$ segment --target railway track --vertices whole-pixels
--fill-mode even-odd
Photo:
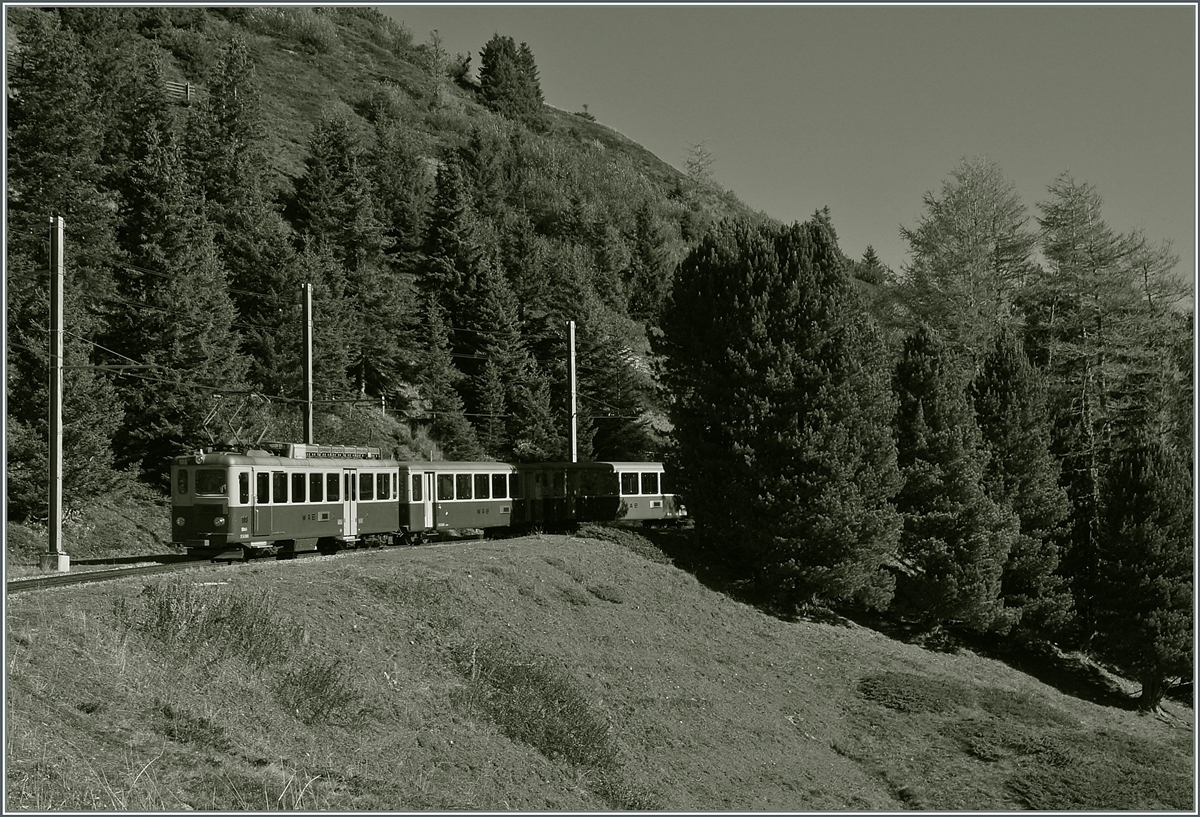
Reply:
[[[191,559],[184,557],[179,560],[165,563],[113,569],[62,573],[6,581],[6,590],[8,594],[91,583],[97,583],[125,578],[163,573],[168,573],[211,564],[210,560],[198,559]]]

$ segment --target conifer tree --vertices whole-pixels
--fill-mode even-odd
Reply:
[[[353,386],[361,394],[385,394],[399,386],[401,363],[400,339],[403,335],[405,308],[397,275],[386,263],[383,225],[378,218],[368,171],[369,162],[361,131],[346,113],[334,113],[324,118],[311,139],[305,172],[296,185],[296,222],[302,241],[315,248],[326,248],[344,271],[346,309],[357,318],[356,332],[349,338],[353,349],[350,359]]]
[[[431,435],[440,445],[442,458],[464,460],[477,459],[481,453],[478,439],[472,426],[465,416],[463,403],[456,387],[462,375],[454,366],[449,344],[448,335],[441,308],[435,299],[425,295],[422,299],[425,320],[421,331],[424,336],[424,356],[419,383],[423,398],[428,404],[428,415]]]
[[[1102,492],[1107,467],[1124,440],[1150,427],[1169,438],[1174,388],[1191,377],[1177,368],[1177,359],[1168,351],[1177,323],[1163,295],[1175,261],[1166,248],[1150,246],[1140,234],[1118,235],[1102,217],[1102,198],[1095,188],[1064,173],[1049,187],[1050,199],[1039,204],[1042,250],[1047,262],[1022,293],[1026,343],[1034,361],[1049,372],[1051,405],[1055,418],[1053,449],[1062,462],[1064,485],[1071,501],[1069,546],[1064,549],[1062,571],[1070,577],[1083,636],[1095,629],[1092,611],[1096,593],[1097,548],[1104,515]]]
[[[1022,630],[1050,635],[1064,626],[1072,600],[1057,572],[1059,561],[1059,539],[1065,535],[1064,523],[1070,512],[1070,503],[1059,483],[1060,467],[1050,450],[1051,419],[1047,402],[1047,389],[1044,375],[1030,364],[1016,333],[1001,331],[971,385],[970,394],[986,457],[982,483],[990,499],[1015,514],[1020,525],[1002,574],[1000,595],[1007,609],[1018,615]]]
[[[1098,652],[1141,682],[1140,708],[1150,711],[1159,705],[1171,677],[1192,679],[1194,654],[1194,596],[1191,480],[1181,453],[1170,449],[1152,434],[1141,434],[1118,452],[1106,476],[1103,493],[1104,521],[1098,550],[1095,607],[1096,636],[1094,644]]]
[[[232,297],[239,316],[242,345],[251,361],[250,380],[269,394],[284,394],[283,381],[298,370],[300,360],[281,356],[281,344],[299,334],[296,321],[284,322],[283,315],[295,315],[300,299],[295,282],[287,277],[293,260],[287,227],[276,205],[270,200],[261,95],[247,41],[236,34],[225,47],[207,81],[205,94],[191,110],[186,135],[186,155],[193,184],[204,193],[205,216],[213,226],[216,244],[228,271]]]
[[[486,105],[503,116],[536,124],[541,117],[542,95],[539,76],[531,49],[523,42],[519,49],[511,36],[494,34],[480,52],[480,93]]]
[[[1018,523],[1011,512],[999,507],[983,492],[983,455],[978,430],[949,351],[926,324],[907,337],[895,373],[894,386],[898,402],[895,422],[899,469],[903,484],[894,502],[903,520],[899,556],[910,571],[898,584],[896,609],[930,626],[959,622],[974,630],[1009,626],[999,599],[1003,569],[1011,550]]]
[[[817,220],[784,228],[737,221],[719,223],[682,263],[662,321],[663,337],[654,346],[665,358],[664,383],[675,398],[669,412],[678,448],[676,464],[701,540],[735,558],[756,575],[765,593],[786,608],[816,601],[886,606],[892,594],[891,580],[882,565],[894,552],[899,522],[889,501],[896,488],[895,451],[889,428],[892,407],[878,338],[853,294],[841,253],[828,227]]]
[[[93,365],[127,363],[94,345],[103,333],[114,290],[111,261],[115,251],[114,224],[101,161],[104,123],[94,105],[87,56],[75,35],[60,26],[55,12],[36,9],[9,9],[9,21],[20,33],[19,47],[10,43],[8,83],[5,271],[7,306],[7,508],[11,520],[46,516],[47,444],[49,284],[51,216],[62,216],[65,228],[64,343],[64,503],[73,508],[112,489],[117,479],[110,439],[123,415],[112,385]]]
[[[999,328],[1013,325],[1013,306],[1017,293],[1033,270],[1031,256],[1037,234],[1027,226],[1029,218],[1012,182],[1006,179],[997,164],[984,158],[963,159],[943,185],[940,197],[929,191],[923,199],[927,209],[915,229],[902,228],[901,233],[910,245],[911,262],[906,265],[899,293],[909,312],[910,327],[923,320],[937,327],[946,335],[951,351],[975,360],[985,354]]]
[[[118,240],[130,263],[123,268],[117,290],[128,307],[112,318],[106,346],[150,368],[151,379],[123,380],[118,387],[126,409],[126,421],[114,439],[122,460],[139,467],[144,478],[153,482],[165,479],[170,457],[206,441],[202,422],[222,393],[244,390],[245,361],[237,351],[237,337],[232,328],[234,310],[227,288],[226,271],[219,257],[212,229],[202,215],[203,197],[189,180],[174,123],[162,90],[161,67],[150,61],[133,87],[138,95],[131,116],[127,175],[121,181]]]

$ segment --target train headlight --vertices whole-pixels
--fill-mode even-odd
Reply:
[[[222,516],[214,517],[213,523],[215,528],[221,528],[225,526],[226,522],[226,517]]]
[[[175,523],[177,527],[183,527],[185,524],[185,517],[180,516],[175,519]]]

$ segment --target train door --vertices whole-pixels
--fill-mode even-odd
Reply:
[[[434,504],[435,500],[434,491],[434,482],[435,476],[433,472],[424,472],[422,477],[423,481],[423,524],[425,530],[433,530],[435,521],[435,513]]]
[[[253,534],[257,537],[270,535],[273,527],[273,509],[271,505],[271,475],[269,471],[256,471],[254,475],[255,481],[255,505],[253,509]]]
[[[343,537],[348,540],[356,538],[358,533],[357,500],[358,482],[357,469],[344,469],[343,483]]]

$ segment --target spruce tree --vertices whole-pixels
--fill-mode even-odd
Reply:
[[[812,602],[886,606],[892,594],[891,579],[882,566],[894,553],[899,522],[889,501],[898,484],[890,426],[892,405],[882,364],[883,350],[852,289],[840,251],[828,226],[817,220],[784,228],[739,221],[723,222],[710,231],[680,267],[662,321],[663,336],[654,346],[665,358],[664,382],[675,400],[668,411],[675,429],[677,473],[696,519],[698,537],[755,575],[766,596],[788,609]]]
[[[128,171],[118,186],[122,193],[118,238],[129,263],[123,267],[117,290],[128,307],[112,318],[106,346],[151,368],[147,379],[123,379],[118,385],[126,410],[125,422],[114,442],[124,462],[138,466],[144,479],[156,483],[165,479],[170,458],[183,450],[208,442],[202,423],[222,394],[244,390],[245,360],[239,355],[232,325],[236,314],[227,289],[227,274],[219,256],[212,228],[203,216],[203,196],[190,182],[172,115],[162,94],[161,67],[147,62],[139,82],[133,84],[139,95],[130,124]]]
[[[1094,618],[1097,630],[1094,645],[1100,654],[1142,682],[1140,709],[1151,710],[1159,705],[1171,676],[1190,680],[1193,674],[1194,632],[1192,484],[1184,457],[1151,434],[1141,434],[1119,451],[1107,473],[1103,489],[1104,520],[1098,548]]]
[[[295,211],[296,225],[304,246],[326,250],[344,271],[344,296],[348,313],[357,316],[356,330],[351,336],[350,374],[355,390],[362,394],[385,395],[399,387],[402,364],[401,341],[406,309],[397,272],[387,264],[383,223],[379,222],[369,172],[369,157],[359,125],[346,113],[334,113],[324,117],[311,138],[303,176],[296,182]]]
[[[1065,534],[1065,522],[1070,512],[1070,502],[1059,483],[1060,467],[1050,450],[1051,417],[1048,411],[1046,377],[1029,362],[1018,335],[1002,330],[971,384],[970,394],[986,457],[982,483],[990,499],[1015,514],[1020,525],[1001,578],[1001,597],[1007,609],[1018,615],[1022,630],[1050,636],[1065,625],[1072,600],[1057,572],[1059,564],[1059,541]]]
[[[469,460],[478,458],[481,452],[479,441],[472,426],[465,416],[463,403],[456,386],[462,375],[455,367],[451,355],[447,330],[440,305],[432,298],[425,296],[422,300],[424,320],[421,332],[424,339],[424,353],[418,386],[428,406],[428,419],[431,436],[439,443],[443,459]]]
[[[945,344],[924,324],[906,339],[895,373],[894,386],[898,403],[895,422],[899,469],[903,484],[894,502],[903,520],[899,554],[908,571],[897,587],[897,610],[930,626],[956,622],[978,631],[1009,626],[999,599],[1003,569],[1011,551],[1018,523],[1012,513],[996,505],[985,493],[982,485],[985,454],[981,446],[978,427],[965,397],[961,377]]]
[[[43,518],[46,514],[48,378],[47,374],[51,216],[62,216],[65,230],[64,339],[64,503],[74,508],[111,490],[117,480],[110,439],[123,416],[113,385],[95,366],[129,363],[95,345],[102,339],[114,295],[112,258],[115,253],[114,222],[101,159],[105,123],[95,106],[87,54],[74,33],[60,26],[56,12],[37,9],[10,9],[9,22],[19,31],[20,45],[10,42],[8,82],[5,271],[7,306],[6,353],[8,513],[10,519]]]

